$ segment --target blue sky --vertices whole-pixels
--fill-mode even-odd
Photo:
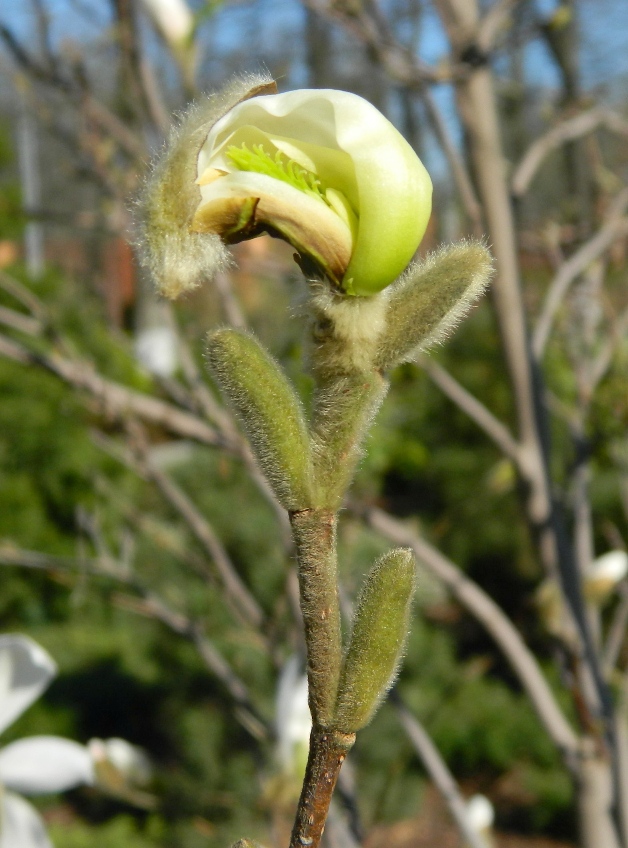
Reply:
[[[583,57],[583,80],[586,88],[603,85],[612,65],[615,74],[628,74],[628,0],[584,0],[580,7]],[[203,32],[211,38],[213,46],[223,56],[240,46],[244,36],[253,39],[258,49],[265,43],[270,43],[278,24],[285,31],[299,32],[304,11],[295,0],[256,0],[225,4],[219,12],[203,24]],[[101,41],[105,36],[110,19],[110,3],[106,0],[49,0],[47,5],[51,12],[51,31],[55,44],[70,40],[80,43]],[[0,17],[23,38],[32,41],[34,17],[29,0],[0,0]],[[558,84],[556,72],[542,45],[538,43],[530,45],[526,59],[526,69],[531,82],[546,86]],[[446,43],[435,15],[427,15],[423,27],[420,49],[423,59],[433,62],[446,51]],[[537,0],[536,5],[544,14],[550,14],[557,0]],[[286,43],[286,50],[294,50],[294,44]],[[195,7],[202,5],[198,0],[191,0]]]
[[[275,45],[273,71],[277,72],[284,59],[286,68],[290,68],[290,79],[280,81],[280,87],[300,87],[308,83],[304,62],[299,62],[305,14],[298,0],[237,0],[223,5],[214,15],[203,20],[200,36],[206,46],[207,66],[216,81],[240,69],[238,62],[246,61],[248,69],[259,69],[269,58],[268,45]],[[600,97],[610,72],[616,78],[622,74],[628,79],[628,0],[580,0],[583,83],[586,89],[595,90],[595,98]],[[111,4],[106,0],[48,0],[47,6],[51,12],[51,32],[54,45],[89,45],[89,55],[94,58],[101,51],[105,57],[110,44]],[[528,45],[525,55],[525,67],[528,83],[550,91],[558,87],[560,82],[555,66],[542,42],[537,39]],[[0,16],[27,44],[33,43],[34,17],[30,0],[0,0]],[[422,23],[419,46],[420,58],[434,64],[447,53],[447,43],[437,15],[426,14]],[[439,86],[434,89],[436,99],[455,135],[459,132],[451,87]],[[435,146],[429,144],[430,165],[438,173],[445,164]],[[556,6],[556,0],[537,0],[536,7],[548,16]],[[188,0],[195,9],[201,7],[203,0]],[[346,37],[339,29],[337,38],[341,45]]]

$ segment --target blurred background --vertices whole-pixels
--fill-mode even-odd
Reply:
[[[420,253],[468,235],[486,236],[497,257],[498,285],[444,347],[424,362],[395,370],[390,394],[375,424],[340,527],[342,590],[352,599],[370,562],[390,546],[391,526],[416,534],[493,599],[528,646],[568,720],[585,736],[597,734],[580,707],[569,632],[547,611],[548,561],[542,539],[547,515],[530,503],[535,487],[560,508],[583,575],[599,555],[628,544],[628,295],[626,268],[628,189],[628,16],[625,0],[442,2],[409,0],[4,0],[0,22],[0,630],[31,635],[55,658],[61,671],[45,695],[2,738],[50,732],[79,740],[120,736],[145,749],[153,764],[152,803],[115,800],[88,788],[36,801],[58,848],[224,848],[245,833],[273,846],[286,845],[299,788],[300,753],[281,748],[276,722],[279,674],[302,651],[293,559],[284,519],[256,474],[243,441],[203,368],[203,338],[209,328],[224,323],[251,327],[284,366],[306,402],[311,388],[302,352],[304,286],[288,245],[266,237],[235,247],[234,269],[171,307],[158,300],[133,258],[133,203],[152,156],[161,148],[175,114],[199,93],[216,89],[236,73],[268,69],[281,89],[330,86],[364,95],[389,117],[417,150],[435,181],[434,213]],[[574,777],[532,706],[529,693],[480,618],[457,595],[424,555],[409,648],[395,692],[432,739],[466,798],[484,794],[495,809],[493,844],[505,848],[565,848],[579,844]],[[388,703],[360,736],[346,771],[328,840],[340,848],[446,848],[463,844],[396,705]],[[606,659],[605,681],[617,704],[624,693],[626,584],[621,576],[587,609]],[[526,445],[526,401],[542,403],[544,417],[530,438],[545,463],[541,482],[518,467],[512,439]],[[526,348],[512,349],[514,313],[531,332],[532,368],[518,379]],[[493,190],[507,198],[510,222],[491,201]],[[475,79],[494,98],[473,101]],[[520,292],[520,301],[499,299],[506,290]]]

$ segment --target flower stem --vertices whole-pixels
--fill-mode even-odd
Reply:
[[[337,578],[336,547],[336,529],[337,517],[334,512],[322,509],[307,509],[291,512],[290,517],[297,552],[301,607],[303,616],[307,649],[308,677],[310,710],[314,724],[323,727],[329,727],[333,718],[342,656],[342,645]]]
[[[331,799],[341,767],[355,740],[355,734],[344,734],[314,725],[311,732],[308,762],[289,848],[318,848],[323,833]]]

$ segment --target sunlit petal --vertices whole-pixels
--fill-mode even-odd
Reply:
[[[70,740],[52,736],[36,736],[14,742],[0,751],[0,782],[13,790],[29,795],[61,792],[83,784],[90,784],[94,782],[94,775],[92,759],[86,747]]]
[[[374,294],[392,282],[410,262],[424,234],[431,210],[431,181],[424,167],[408,143],[387,119],[366,100],[350,93],[331,90],[299,90],[283,94],[255,97],[238,105],[217,122],[210,132],[199,156],[199,175],[207,168],[230,169],[228,151],[233,147],[262,145],[271,157],[277,151],[320,177],[326,187],[342,192],[352,206],[358,221],[350,261],[344,270],[340,286],[348,293],[362,295]]]
[[[48,837],[43,823],[39,815],[32,805],[22,798],[9,792],[4,792],[1,800],[2,808],[1,812],[0,843],[0,848],[53,848],[52,844]]]
[[[276,709],[276,728],[278,743],[278,757],[285,770],[292,770],[307,751],[312,724],[308,701],[308,689],[307,678],[301,669],[298,657],[292,655],[286,663],[280,675],[277,692]]]
[[[40,696],[57,672],[56,664],[43,648],[31,639],[19,634],[0,635],[0,732],[4,731],[14,721]]]
[[[279,233],[297,249],[312,256],[322,265],[327,268],[332,279],[339,284],[351,256],[352,237],[349,225],[323,201],[305,194],[288,184],[259,173],[235,172],[201,187],[202,201],[192,222],[192,230],[198,232],[217,232],[226,239],[242,233],[258,234],[266,229]],[[247,205],[245,201],[256,201]]]

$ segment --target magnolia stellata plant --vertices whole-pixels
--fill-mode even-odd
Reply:
[[[492,260],[481,242],[467,241],[442,249],[422,262],[410,262],[423,237],[431,211],[431,180],[418,157],[392,124],[367,101],[350,93],[328,90],[301,90],[278,95],[273,81],[261,76],[240,79],[190,109],[173,131],[163,155],[156,162],[142,194],[140,252],[161,293],[173,298],[227,267],[231,260],[226,245],[267,233],[290,242],[309,285],[308,361],[315,385],[310,416],[278,364],[252,334],[229,328],[215,329],[208,337],[207,356],[212,375],[245,429],[258,462],[280,502],[289,513],[295,542],[306,644],[309,699],[312,722],[308,763],[290,847],[318,846],[336,778],[357,731],[369,722],[396,675],[408,631],[415,570],[411,551],[397,548],[379,559],[368,574],[358,600],[348,640],[343,648],[337,583],[336,518],[361,453],[365,434],[387,391],[386,371],[445,339],[489,283]],[[238,846],[256,845],[243,839]]]

